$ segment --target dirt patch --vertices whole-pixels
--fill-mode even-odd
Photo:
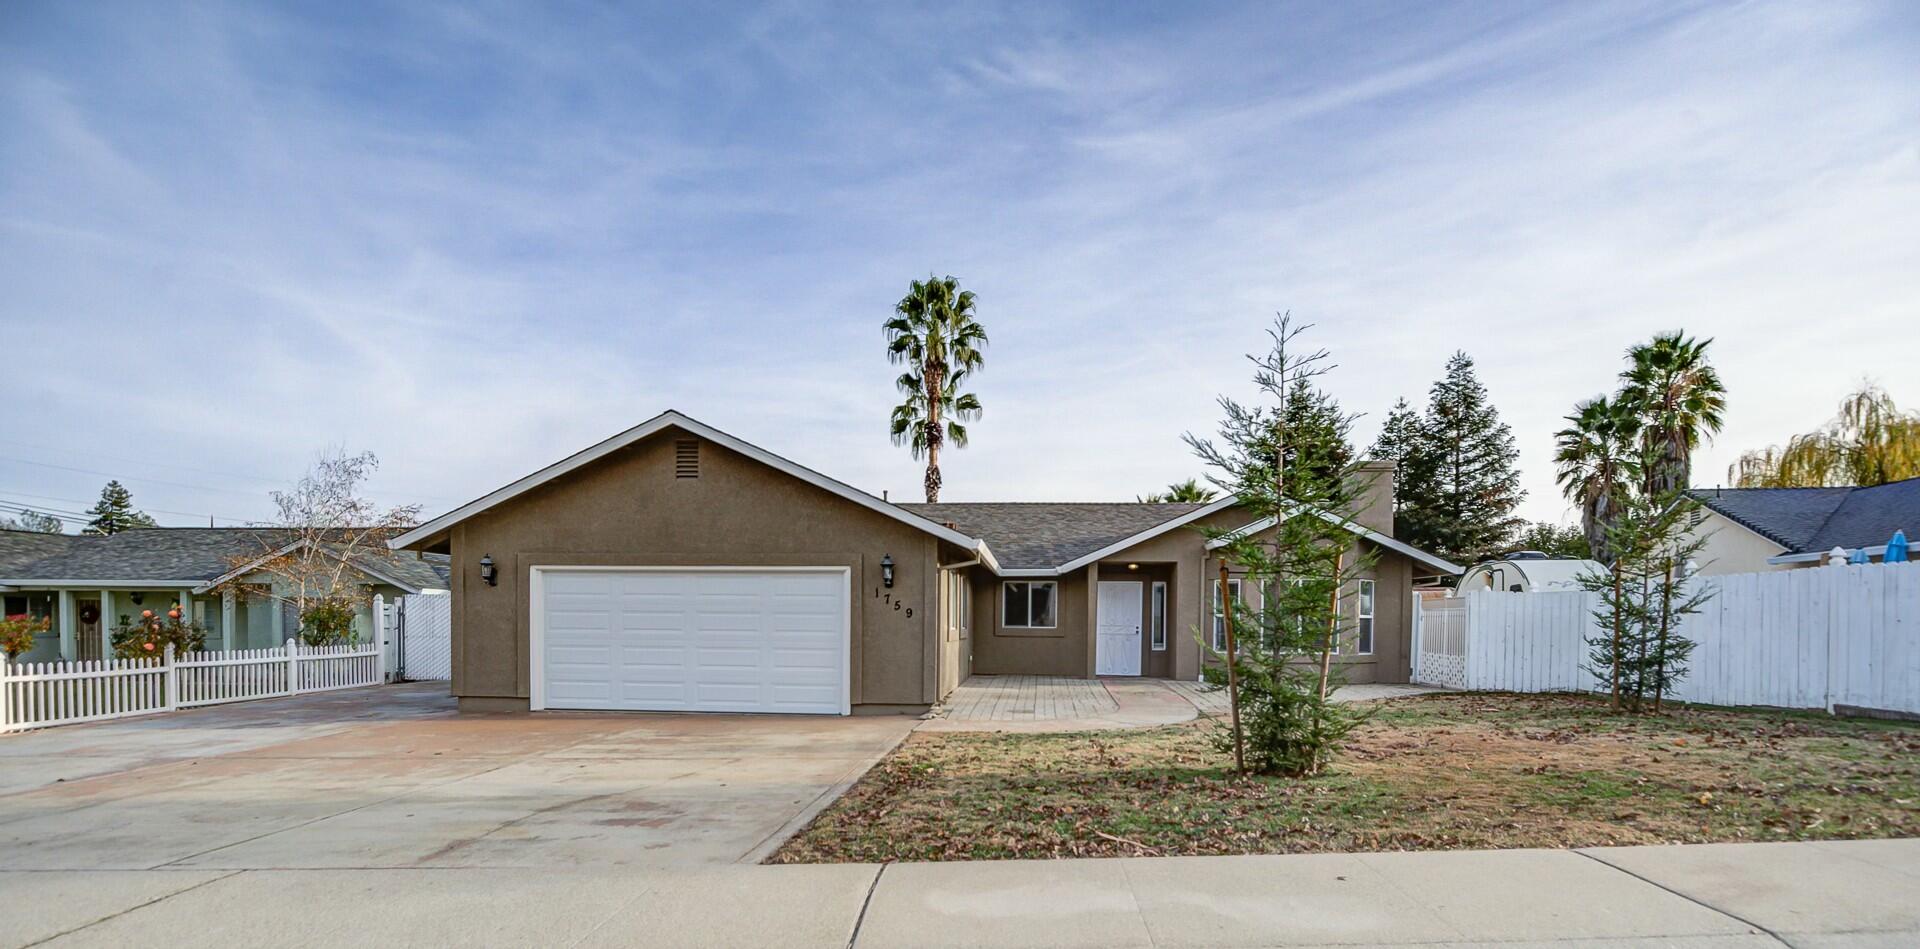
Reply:
[[[1232,775],[1206,741],[1211,722],[1134,732],[1048,735],[916,734],[778,852],[770,862],[808,862],[1528,847],[1909,836],[1920,834],[1920,728],[1910,723],[1836,719],[1799,713],[1683,708],[1661,717],[1621,717],[1586,697],[1452,694],[1380,702],[1329,775],[1307,781]]]

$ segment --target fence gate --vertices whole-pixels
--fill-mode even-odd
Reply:
[[[444,594],[418,594],[402,597],[387,608],[388,642],[393,644],[397,677],[404,680],[451,680],[451,597]]]
[[[1468,601],[1458,597],[1432,597],[1419,599],[1417,618],[1414,682],[1457,689],[1466,688],[1468,620]]]

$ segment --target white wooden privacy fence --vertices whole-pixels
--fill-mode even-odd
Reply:
[[[1889,711],[1920,714],[1920,563],[1835,566],[1700,578],[1713,595],[1700,613],[1683,617],[1676,629],[1697,644],[1672,698],[1708,704]],[[1604,635],[1592,614],[1599,605],[1599,595],[1582,591],[1513,593],[1484,590],[1459,598],[1422,604],[1415,681],[1458,688],[1530,692],[1600,690],[1599,681],[1588,671],[1589,639]],[[1464,602],[1464,663],[1447,656],[1451,641],[1449,610],[1458,611]]]
[[[387,640],[395,645],[396,660],[393,664],[400,678],[407,680],[451,680],[451,597],[442,593],[404,595],[385,606],[384,617]]]
[[[289,638],[281,648],[174,654],[170,646],[160,658],[11,664],[0,660],[0,732],[113,719],[193,707],[379,684],[385,677],[383,650],[375,643],[312,647]]]

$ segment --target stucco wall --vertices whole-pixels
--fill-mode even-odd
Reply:
[[[974,574],[974,607],[973,672],[985,675],[1010,674],[1084,676],[1091,674],[1088,630],[1089,622],[1087,570],[1081,570],[1065,576],[1037,578],[997,577],[983,570]],[[1002,623],[1001,590],[1005,582],[1058,582],[1055,629],[1008,628]]]
[[[975,633],[972,647],[975,673],[1092,676],[1094,668],[1092,617],[1098,579],[1137,579],[1149,592],[1151,579],[1162,578],[1168,581],[1168,652],[1144,657],[1143,674],[1192,680],[1199,678],[1204,652],[1199,635],[1210,627],[1211,584],[1218,576],[1218,561],[1208,556],[1202,530],[1182,526],[1145,541],[1085,569],[1060,577],[1059,625],[1051,631],[1008,629],[1001,624],[1000,589],[1009,580],[1047,578],[1000,578],[981,570],[973,573]],[[1405,556],[1356,541],[1355,554],[1364,548],[1377,554],[1374,563],[1359,575],[1376,580],[1375,649],[1368,657],[1352,654],[1350,629],[1338,660],[1349,682],[1407,682],[1410,676],[1413,563]],[[1200,523],[1225,530],[1250,520],[1244,511],[1228,510],[1208,517]],[[1343,612],[1352,610],[1351,587],[1342,602]],[[1141,564],[1141,571],[1128,571],[1128,563]],[[1090,571],[1098,570],[1090,585]]]
[[[1785,552],[1785,548],[1709,509],[1698,530],[1706,540],[1696,559],[1700,567],[1699,574],[1709,576],[1789,569],[1785,566],[1768,564],[1767,559]]]
[[[924,706],[938,699],[937,580],[934,537],[714,444],[701,440],[699,478],[675,478],[674,442],[692,435],[669,429],[461,522],[452,528],[450,543],[453,568],[453,692],[469,708],[523,708],[529,695],[528,582],[530,568],[545,565],[845,565],[853,571],[851,701],[858,706]],[[477,564],[482,555],[491,555],[499,570],[497,587],[480,582]],[[895,563],[895,586],[882,591],[880,560],[889,554]]]

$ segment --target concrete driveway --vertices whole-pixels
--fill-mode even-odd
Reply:
[[[909,717],[713,716],[612,714],[456,715],[443,684],[409,684],[253,703],[0,737],[0,870],[360,868],[572,868],[675,866],[756,861],[899,742],[918,721]]]

